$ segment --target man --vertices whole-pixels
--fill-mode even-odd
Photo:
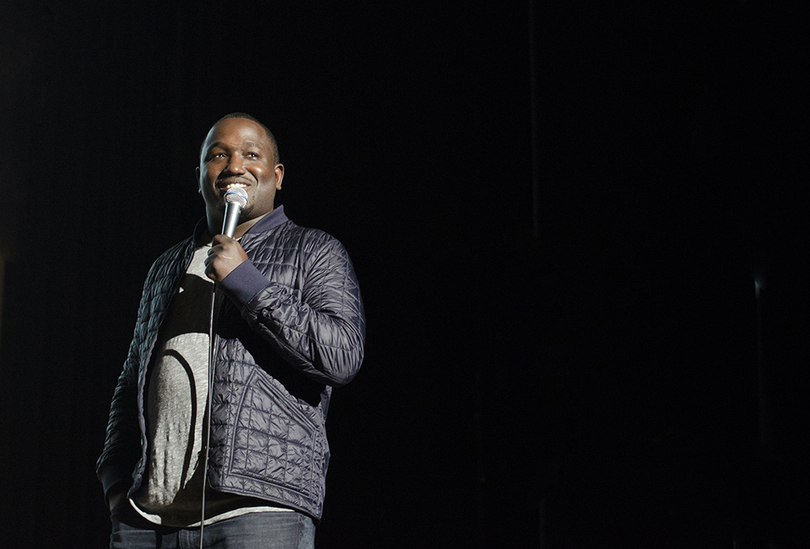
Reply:
[[[284,175],[275,138],[263,124],[243,113],[225,116],[212,127],[203,144],[197,176],[207,215],[190,238],[165,252],[151,267],[145,283],[133,339],[113,397],[105,445],[96,467],[112,514],[111,548],[199,547],[202,534],[203,546],[297,548],[314,547],[314,527],[321,516],[329,454],[324,426],[332,387],[348,384],[362,363],[365,329],[363,305],[351,261],[339,242],[323,232],[294,225],[273,202]],[[222,234],[225,191],[240,186],[249,196],[232,239]],[[208,394],[212,284],[216,283],[216,297],[213,383]]]

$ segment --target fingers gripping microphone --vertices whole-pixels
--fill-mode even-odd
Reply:
[[[248,199],[247,193],[241,187],[232,187],[224,194],[225,206],[225,211],[223,223],[222,234],[232,238],[239,220],[241,210],[246,206]]]

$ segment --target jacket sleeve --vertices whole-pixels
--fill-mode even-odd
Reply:
[[[313,230],[303,236],[294,262],[299,270],[298,277],[300,288],[292,288],[266,278],[251,261],[244,262],[221,282],[222,290],[240,307],[242,316],[252,328],[273,345],[289,364],[314,380],[333,386],[344,386],[356,375],[362,362],[364,352],[365,320],[361,295],[352,264],[346,251],[337,240],[325,233]]]
[[[127,489],[132,482],[132,474],[138,459],[141,455],[141,432],[138,420],[138,403],[137,405],[139,358],[142,340],[142,331],[137,328],[143,326],[144,318],[148,313],[149,300],[146,294],[149,276],[147,279],[139,308],[136,327],[123,368],[118,379],[111,403],[105,441],[102,453],[97,462],[96,473],[104,488],[105,500],[109,497],[110,489],[122,483],[127,483]]]

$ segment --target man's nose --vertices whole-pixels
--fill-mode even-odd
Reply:
[[[227,167],[228,171],[235,174],[244,174],[245,170],[241,156],[235,154],[230,156],[229,161]]]

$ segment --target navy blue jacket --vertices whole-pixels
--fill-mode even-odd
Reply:
[[[317,520],[321,517],[330,452],[324,428],[332,386],[346,385],[358,372],[363,358],[365,327],[363,304],[352,264],[342,244],[322,231],[300,227],[287,219],[281,206],[265,216],[242,237],[241,244],[250,259],[231,272],[218,286],[227,295],[217,321],[216,367],[213,389],[211,441],[208,476],[210,487],[223,492],[255,497],[304,512]],[[131,497],[142,483],[146,461],[147,443],[144,410],[146,380],[159,330],[193,255],[195,239],[206,229],[202,221],[192,237],[166,251],[151,267],[145,283],[132,342],[113,397],[104,449],[96,468],[107,496],[112,487],[126,482]]]

